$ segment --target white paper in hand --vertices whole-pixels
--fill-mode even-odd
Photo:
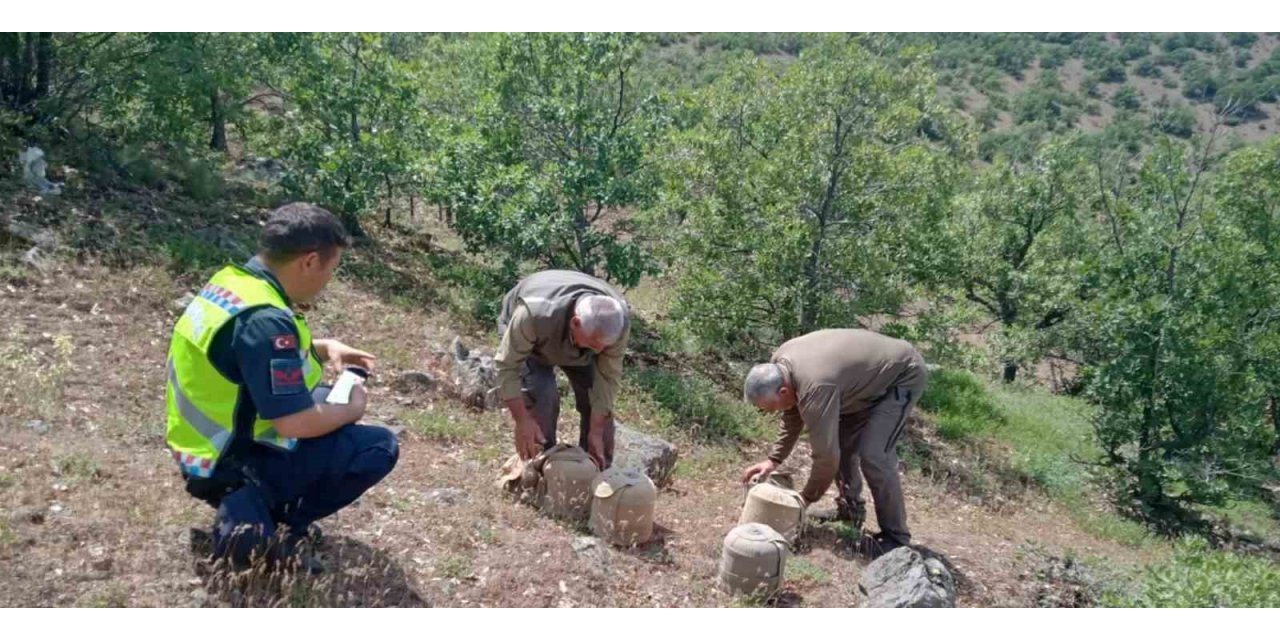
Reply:
[[[341,374],[328,395],[326,397],[326,402],[330,404],[348,404],[350,401],[351,392],[354,386],[363,382],[363,378],[357,374],[349,370],[344,370]]]

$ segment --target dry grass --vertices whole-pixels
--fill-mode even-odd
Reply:
[[[418,367],[443,378],[430,354],[452,338],[446,311],[411,307],[340,281],[310,316],[319,335],[334,335],[382,355],[372,387],[371,417],[403,427],[401,463],[388,479],[350,508],[321,523],[326,533],[320,552],[331,571],[317,577],[259,567],[238,573],[204,563],[196,534],[210,523],[213,512],[184,493],[162,438],[164,354],[181,287],[146,270],[114,273],[87,265],[62,269],[3,294],[0,323],[5,332],[0,370],[0,512],[0,606],[409,606],[728,606],[739,604],[715,588],[722,537],[735,525],[743,493],[734,478],[739,469],[764,454],[765,442],[715,446],[676,436],[683,457],[674,484],[659,495],[657,540],[635,550],[607,549],[581,554],[570,546],[583,527],[551,520],[502,496],[491,484],[511,445],[502,415],[474,413],[437,393],[398,395],[384,383],[401,370]],[[961,576],[961,606],[1025,605],[1033,596],[1014,551],[1029,538],[1051,548],[1123,562],[1141,560],[1140,552],[1085,535],[1056,506],[1030,501],[999,511],[971,504],[910,471],[906,481],[912,525],[919,542],[949,558]],[[856,604],[855,584],[865,562],[839,534],[815,531],[798,556],[786,590],[768,606],[850,606]],[[636,426],[654,420],[647,403],[633,403],[619,417]],[[450,504],[431,498],[435,488],[460,488],[466,498]],[[576,429],[576,414],[563,413],[562,434]],[[48,434],[24,426],[36,418],[49,424]],[[127,293],[139,282],[154,282],[154,288]],[[794,464],[804,466],[802,446]]]

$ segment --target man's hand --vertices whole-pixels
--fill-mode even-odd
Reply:
[[[363,383],[356,383],[352,388],[348,405],[352,416],[348,423],[353,423],[357,422],[364,416],[367,406],[367,392]]]
[[[516,418],[514,428],[514,438],[516,450],[521,459],[525,461],[532,459],[542,452],[542,446],[545,441],[538,423],[530,417]]]
[[[741,478],[742,484],[747,484],[754,478],[759,475],[772,473],[779,466],[771,460],[766,460],[750,467],[745,470]]]
[[[355,349],[339,341],[332,339],[314,340],[317,350],[326,359],[327,363],[332,364],[339,370],[346,366],[358,366],[372,372],[376,357],[369,353]]]

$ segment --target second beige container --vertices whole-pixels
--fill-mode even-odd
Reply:
[[[646,542],[652,537],[654,528],[654,512],[657,493],[655,485],[647,475],[637,469],[621,469],[614,467],[599,474],[593,481],[590,525],[593,533],[613,544],[621,546],[633,546]]]
[[[805,510],[804,501],[799,492],[792,489],[789,476],[777,474],[757,483],[748,490],[738,524],[757,523],[767,525],[782,536],[790,543],[795,543],[802,532]]]

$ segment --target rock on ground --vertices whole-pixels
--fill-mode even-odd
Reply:
[[[880,557],[866,567],[859,582],[859,589],[865,597],[862,607],[883,608],[939,608],[954,607],[956,597],[954,579],[942,562],[935,558],[925,558],[917,551],[909,547],[900,547]]]
[[[617,422],[615,433],[615,449],[613,466],[621,468],[634,468],[644,471],[658,488],[669,484],[678,456],[678,450],[673,444],[655,436],[643,433]]]

